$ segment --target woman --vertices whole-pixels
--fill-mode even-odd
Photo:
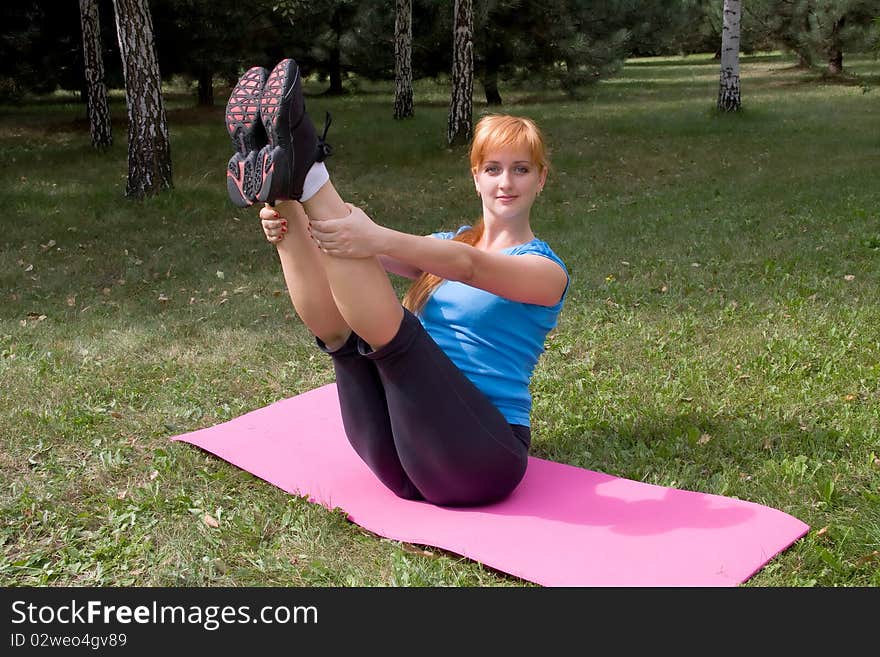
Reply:
[[[329,151],[306,116],[296,64],[284,59],[269,76],[260,101],[273,112],[262,116],[270,143],[256,155],[262,178],[252,185],[255,200],[270,201],[259,212],[266,238],[276,246],[293,305],[321,349],[332,357],[345,432],[354,449],[385,486],[401,497],[443,505],[475,505],[495,502],[509,495],[525,474],[530,440],[530,378],[548,332],[555,326],[568,286],[568,270],[548,245],[535,237],[530,224],[530,211],[546,181],[549,163],[543,136],[531,120],[508,116],[486,116],[477,124],[469,158],[475,187],[482,204],[482,217],[473,227],[463,226],[458,232],[416,236],[381,227],[359,209],[342,201],[321,161]],[[401,305],[385,271],[415,279]],[[269,188],[289,189],[291,193],[264,193]],[[279,126],[278,113],[288,118]]]

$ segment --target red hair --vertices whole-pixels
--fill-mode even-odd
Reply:
[[[517,148],[524,146],[528,149],[532,160],[543,171],[549,169],[550,165],[545,139],[537,125],[531,119],[506,115],[486,115],[476,125],[470,151],[471,172],[475,175],[488,153],[512,147]],[[441,277],[424,271],[411,285],[403,299],[402,305],[415,314],[419,313],[433,292],[443,281]],[[473,226],[452,238],[456,241],[474,246],[482,236],[484,228],[482,217],[477,220]]]

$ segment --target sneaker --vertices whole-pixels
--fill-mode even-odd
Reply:
[[[227,130],[236,151],[228,163],[227,172],[227,189],[231,200],[236,206],[245,207],[252,205],[261,182],[260,169],[257,163],[258,152],[268,142],[260,114],[261,94],[269,73],[264,67],[251,67],[239,80],[233,90],[226,107],[225,119]]]
[[[306,112],[300,77],[299,67],[293,59],[287,58],[278,63],[270,74],[263,90],[260,105],[260,113],[269,143],[259,151],[256,159],[260,167],[261,184],[256,194],[256,201],[273,203],[277,200],[299,200],[302,195],[305,177],[312,165],[330,156],[331,148],[324,141],[331,120],[328,113],[323,136],[318,137],[313,124]]]

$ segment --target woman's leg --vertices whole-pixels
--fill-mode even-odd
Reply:
[[[491,503],[506,497],[519,483],[527,467],[529,434],[525,427],[514,428],[483,393],[458,369],[428,334],[414,315],[407,310],[398,332],[390,343],[374,352],[361,340],[358,351],[376,364],[387,402],[395,447],[403,470],[427,501],[443,505],[474,505]]]
[[[308,219],[301,205],[293,201],[281,201],[273,209],[288,222],[288,231],[276,245],[289,295],[296,311],[308,329],[332,350],[341,346],[350,337],[351,329],[339,311],[333,297],[322,261],[322,256],[309,234]]]
[[[325,269],[334,301],[341,315],[350,327],[375,350],[389,343],[397,333],[403,317],[403,308],[382,265],[376,257],[362,258],[345,258],[332,256],[319,252]],[[342,217],[348,214],[349,210],[331,183],[327,181],[319,191],[303,203],[306,212],[312,219],[322,219]]]
[[[340,379],[356,385],[357,377],[374,378],[385,402],[388,424],[380,428],[381,439],[362,437],[378,427],[357,417],[360,409],[353,403],[347,413],[353,420],[344,423],[351,443],[380,480],[402,497],[421,497],[433,503],[447,505],[470,505],[494,502],[508,495],[521,479],[526,469],[528,446],[484,394],[471,383],[433,341],[412,313],[404,311],[380,262],[374,257],[361,259],[341,258],[321,253],[334,300],[354,334],[343,349],[347,352],[356,344],[360,361],[352,354],[334,358],[338,387]],[[346,216],[348,209],[330,182],[302,204],[309,217],[318,219]],[[377,369],[368,376],[361,368],[366,359]],[[341,401],[344,394],[359,395],[357,390],[346,392],[346,384],[339,388]],[[354,365],[358,376],[345,371]]]
[[[393,437],[384,389],[374,363],[360,354],[357,348],[359,336],[353,332],[338,309],[330,287],[324,265],[328,257],[321,254],[308,233],[308,220],[300,203],[284,200],[276,204],[274,210],[288,221],[288,232],[276,244],[289,293],[295,309],[307,327],[316,337],[319,348],[330,354],[333,362],[343,424],[347,436],[354,449],[385,486],[397,495],[407,499],[424,499],[402,468]]]

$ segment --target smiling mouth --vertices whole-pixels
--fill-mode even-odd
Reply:
[[[503,195],[496,198],[499,200],[511,200],[516,198],[518,197],[514,196]]]

